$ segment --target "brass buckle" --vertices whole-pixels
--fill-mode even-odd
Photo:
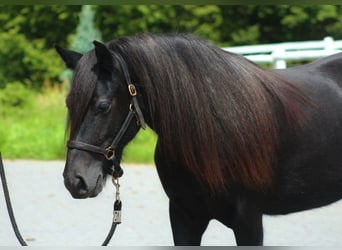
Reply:
[[[115,156],[115,150],[110,146],[109,145],[106,149],[105,148],[106,152],[104,155],[107,160],[113,160],[113,159]]]
[[[128,88],[129,92],[132,97],[136,96],[137,94],[136,88],[134,84],[128,84]]]

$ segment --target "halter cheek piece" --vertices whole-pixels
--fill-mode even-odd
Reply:
[[[135,85],[129,82],[128,86],[128,90],[131,97],[131,102],[129,106],[129,111],[122,125],[117,134],[110,145],[104,148],[79,141],[72,140],[68,141],[67,145],[69,149],[75,149],[88,152],[100,154],[104,156],[107,161],[112,161],[112,165],[110,169],[110,174],[115,178],[119,178],[124,174],[119,162],[116,159],[116,149],[120,141],[124,135],[128,128],[134,116],[136,117],[138,125],[144,129],[146,128],[145,121],[137,100],[137,91]]]

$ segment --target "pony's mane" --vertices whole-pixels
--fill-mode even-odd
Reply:
[[[144,34],[131,37],[125,37],[109,43],[110,49],[116,53],[120,53],[127,63],[132,79],[140,86],[147,98],[153,127],[158,135],[158,139],[166,155],[178,160],[193,174],[212,191],[223,190],[230,186],[241,185],[247,188],[262,190],[268,188],[272,183],[276,151],[280,141],[280,129],[284,124],[297,126],[300,122],[302,116],[301,107],[308,99],[297,87],[275,76],[271,71],[263,69],[242,57],[222,50],[192,35],[148,35]]]

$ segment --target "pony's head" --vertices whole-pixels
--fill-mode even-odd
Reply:
[[[125,73],[125,66],[119,55],[114,54],[105,46],[107,45],[94,41],[95,48],[83,55],[79,53],[56,46],[56,50],[64,61],[67,67],[74,71],[70,92],[66,99],[69,115],[68,120],[69,132],[69,144],[65,168],[63,173],[65,186],[74,198],[81,198],[94,197],[101,191],[113,164],[120,162],[123,148],[135,135],[139,129],[138,124],[134,121],[127,123],[127,129],[116,145],[115,152],[106,152],[106,148],[110,145],[120,129],[132,107],[130,91],[126,88],[130,77]]]

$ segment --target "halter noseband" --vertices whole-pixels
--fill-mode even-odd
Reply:
[[[75,149],[88,152],[100,154],[104,156],[107,161],[112,161],[112,166],[110,169],[111,175],[115,178],[122,177],[123,171],[118,161],[116,161],[116,153],[115,151],[120,141],[124,135],[128,128],[134,116],[136,116],[137,122],[144,130],[146,127],[145,121],[137,100],[137,91],[135,85],[131,83],[128,83],[128,90],[131,97],[131,102],[129,106],[129,111],[127,116],[117,134],[110,145],[104,148],[97,146],[92,145],[84,142],[73,140],[68,141],[67,146],[70,149]]]

